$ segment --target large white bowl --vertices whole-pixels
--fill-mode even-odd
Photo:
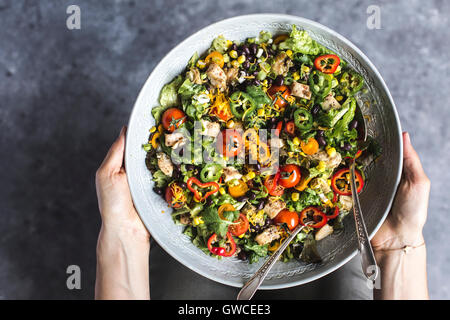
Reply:
[[[261,30],[268,30],[273,34],[290,32],[292,24],[308,31],[313,38],[337,53],[365,78],[367,92],[358,99],[364,114],[370,115],[369,134],[377,139],[383,149],[383,156],[367,171],[369,179],[361,196],[361,203],[369,234],[373,236],[384,220],[390,208],[401,175],[402,159],[402,145],[400,124],[393,100],[380,74],[369,60],[356,46],[339,34],[320,24],[300,17],[276,14],[256,14],[236,17],[218,22],[203,29],[186,39],[167,54],[149,76],[138,97],[131,115],[127,132],[125,164],[132,195],[136,207],[145,225],[153,237],[170,255],[189,268],[203,276],[227,285],[238,287],[242,286],[260,266],[262,262],[252,265],[233,258],[218,260],[206,255],[192,244],[189,238],[182,234],[182,228],[173,223],[165,201],[152,191],[153,183],[145,164],[146,153],[141,146],[148,140],[149,130],[154,124],[150,109],[157,104],[161,87],[183,71],[191,55],[196,51],[201,54],[208,49],[213,39],[222,33],[227,39],[238,40],[256,36]],[[357,253],[357,246],[354,221],[350,214],[344,221],[345,229],[319,242],[319,250],[324,260],[319,264],[307,264],[296,261],[285,263],[280,262],[275,265],[262,285],[261,289],[275,289],[289,287],[309,282],[330,273],[344,264]]]

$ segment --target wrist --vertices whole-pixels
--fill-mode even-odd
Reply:
[[[400,234],[387,239],[381,243],[375,244],[372,243],[372,246],[375,253],[380,253],[393,251],[402,250],[406,248],[415,248],[424,245],[425,240],[421,231],[415,236],[407,235],[409,236],[403,236]]]
[[[143,234],[138,230],[131,228],[127,228],[115,226],[114,225],[102,224],[98,239],[97,248],[97,255],[103,257],[111,255],[118,251],[125,251],[128,253],[139,256],[144,255],[148,257],[150,246],[150,239],[148,234]]]

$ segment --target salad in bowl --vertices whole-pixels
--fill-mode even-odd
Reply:
[[[154,192],[162,196],[172,210],[173,223],[184,225],[183,233],[206,254],[220,259],[234,256],[252,263],[273,253],[298,224],[307,225],[290,244],[281,257],[282,261],[298,259],[308,262],[320,262],[320,257],[315,248],[316,242],[343,228],[342,220],[352,207],[348,161],[373,151],[358,148],[358,119],[354,118],[357,107],[355,96],[364,86],[363,77],[349,67],[341,57],[312,39],[307,32],[293,25],[290,33],[273,35],[265,30],[254,37],[241,42],[218,36],[204,54],[194,53],[183,72],[162,88],[158,105],[151,108],[156,126],[150,128],[149,141],[142,146],[147,153],[146,164],[155,182]],[[363,165],[360,161],[356,174],[358,193],[363,190],[365,177]]]

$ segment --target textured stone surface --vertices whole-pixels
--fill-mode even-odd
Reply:
[[[448,248],[450,237],[445,227],[449,209],[448,183],[450,175],[446,169],[450,154],[449,108],[450,56],[450,3],[446,1],[290,1],[162,1],[30,1],[0,0],[0,154],[3,169],[0,173],[0,298],[60,298],[69,299],[92,298],[95,278],[95,245],[100,223],[95,195],[94,174],[110,144],[127,120],[136,97],[147,76],[167,51],[192,33],[213,22],[237,15],[261,12],[289,13],[317,21],[339,32],[358,46],[376,65],[390,89],[398,108],[403,128],[409,131],[432,183],[429,217],[425,230],[428,249],[428,270],[431,298],[450,298],[449,277],[450,254]],[[76,264],[82,268],[82,291],[66,290],[66,266]],[[71,31],[66,28],[66,8],[70,3],[81,6],[82,30]],[[366,26],[366,9],[371,3],[381,7],[381,30],[369,30]]]

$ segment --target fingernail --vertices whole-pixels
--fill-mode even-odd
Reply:
[[[119,137],[122,135],[125,129],[125,126],[122,126],[121,130],[119,134]]]
[[[411,142],[409,133],[407,132],[408,131],[404,132],[406,142],[410,144]]]

